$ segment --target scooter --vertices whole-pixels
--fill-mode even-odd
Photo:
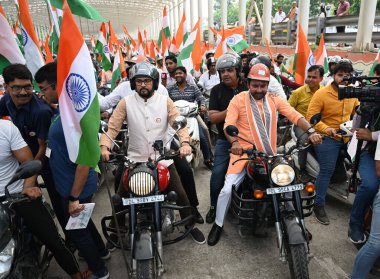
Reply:
[[[336,166],[334,173],[331,179],[327,194],[347,203],[352,204],[355,198],[355,194],[349,191],[349,181],[352,174],[351,170],[352,164],[351,159],[347,152],[347,144],[344,144],[341,150]],[[315,182],[320,170],[319,165],[316,154],[311,145],[308,149],[306,169],[307,172],[314,182]],[[340,125],[340,128],[337,132],[343,139],[352,136],[351,130],[352,126],[352,121],[348,121]],[[291,135],[292,139],[285,144],[285,151],[287,151],[296,145],[297,139],[294,132],[293,127],[291,130]],[[292,155],[298,174],[299,170],[298,153],[295,153]]]

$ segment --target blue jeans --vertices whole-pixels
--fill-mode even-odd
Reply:
[[[363,151],[360,158],[359,167],[359,171],[361,178],[361,183],[356,194],[355,200],[352,209],[350,221],[350,226],[356,226],[362,228],[366,210],[372,202],[374,197],[378,191],[380,181],[376,175],[376,167],[374,158],[367,151]]]
[[[101,257],[108,253],[104,243],[91,218],[88,224],[85,229],[70,230],[66,230],[66,234],[75,245],[87,263],[89,268],[94,274],[99,276],[105,273],[106,269],[105,264]],[[70,216],[68,210],[68,206],[69,202],[68,198],[61,197],[62,207],[63,205],[64,216],[67,222]],[[81,204],[86,203],[91,203],[91,196],[84,199],[79,200]]]
[[[316,180],[316,197],[315,204],[321,206],[325,206],[325,198],[330,181],[335,169],[337,160],[343,143],[334,139],[326,137],[322,144],[316,145],[314,146],[318,159],[320,170]]]
[[[216,206],[219,194],[224,185],[225,176],[229,165],[230,155],[229,149],[231,148],[231,144],[226,140],[218,139],[215,146],[214,155],[214,165],[211,176],[210,181],[210,190],[211,206]]]
[[[210,149],[207,138],[203,129],[201,125],[198,125],[199,129],[200,145],[200,146],[203,156],[204,161],[206,161],[210,160]]]
[[[354,266],[351,279],[365,279],[376,261],[380,256],[380,192],[378,192],[374,199],[373,206],[373,211],[371,227],[370,235],[367,242],[365,244],[359,251],[355,259]]]

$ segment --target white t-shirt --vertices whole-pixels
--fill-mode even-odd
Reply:
[[[286,16],[285,12],[283,10],[280,14],[278,11],[275,13],[275,23],[278,23],[283,21]]]
[[[270,76],[270,81],[268,87],[268,93],[274,93],[276,94],[285,100],[287,100],[287,97],[284,91],[282,86],[276,78],[271,75]]]
[[[377,140],[377,145],[375,155],[375,159],[376,161],[380,161],[380,140]]]
[[[110,94],[103,98],[99,98],[100,109],[102,112],[112,108],[117,105],[120,100],[124,97],[131,95],[135,95],[136,91],[131,89],[130,85],[130,81],[126,81],[121,83],[110,93]],[[166,88],[160,83],[159,82],[158,90],[157,88],[156,93],[166,96],[168,96],[168,92]]]
[[[215,75],[211,75],[210,76],[209,71],[207,71],[203,73],[199,79],[198,84],[207,90],[211,90],[214,86],[220,83],[220,80],[218,72],[217,71]]]
[[[12,151],[19,150],[27,145],[18,129],[11,121],[5,120],[0,120],[0,185],[0,196],[5,196],[5,187],[8,182],[13,176],[19,166],[19,162],[13,155]],[[19,180],[10,185],[8,189],[11,194],[16,193],[20,193],[23,188],[23,184],[24,180]]]

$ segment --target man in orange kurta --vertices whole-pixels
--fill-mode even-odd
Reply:
[[[311,127],[304,117],[279,96],[266,94],[267,93],[270,76],[269,69],[263,64],[256,64],[251,69],[248,76],[248,81],[249,91],[243,92],[235,96],[231,101],[228,107],[224,128],[230,125],[236,126],[239,131],[239,136],[253,143],[255,148],[260,151],[272,155],[276,155],[277,121],[276,113],[278,112],[282,114],[303,130],[306,131]],[[225,181],[224,186],[218,197],[217,209],[215,222],[208,236],[208,244],[212,246],[218,242],[221,234],[224,220],[230,201],[231,195],[232,185],[239,186],[243,181],[245,174],[245,165],[247,161],[240,161],[233,165],[231,164],[242,156],[242,151],[246,149],[252,148],[252,145],[238,138],[230,136],[226,134],[226,138],[232,144],[230,162]],[[321,136],[314,132],[309,134],[309,139],[314,143],[321,143]]]

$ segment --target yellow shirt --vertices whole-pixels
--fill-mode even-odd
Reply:
[[[313,94],[310,89],[309,85],[305,85],[301,87],[292,92],[292,93],[288,101],[291,106],[293,107],[300,113],[305,117],[308,109],[309,104],[313,96]]]
[[[339,129],[339,125],[350,120],[350,116],[355,113],[355,108],[360,104],[357,98],[349,99],[338,100],[338,92],[333,88],[332,84],[322,88],[315,92],[310,102],[306,117],[309,122],[311,118],[314,114],[321,112],[322,116],[321,121],[314,127],[319,133],[325,134],[325,130],[330,127],[330,128]]]

